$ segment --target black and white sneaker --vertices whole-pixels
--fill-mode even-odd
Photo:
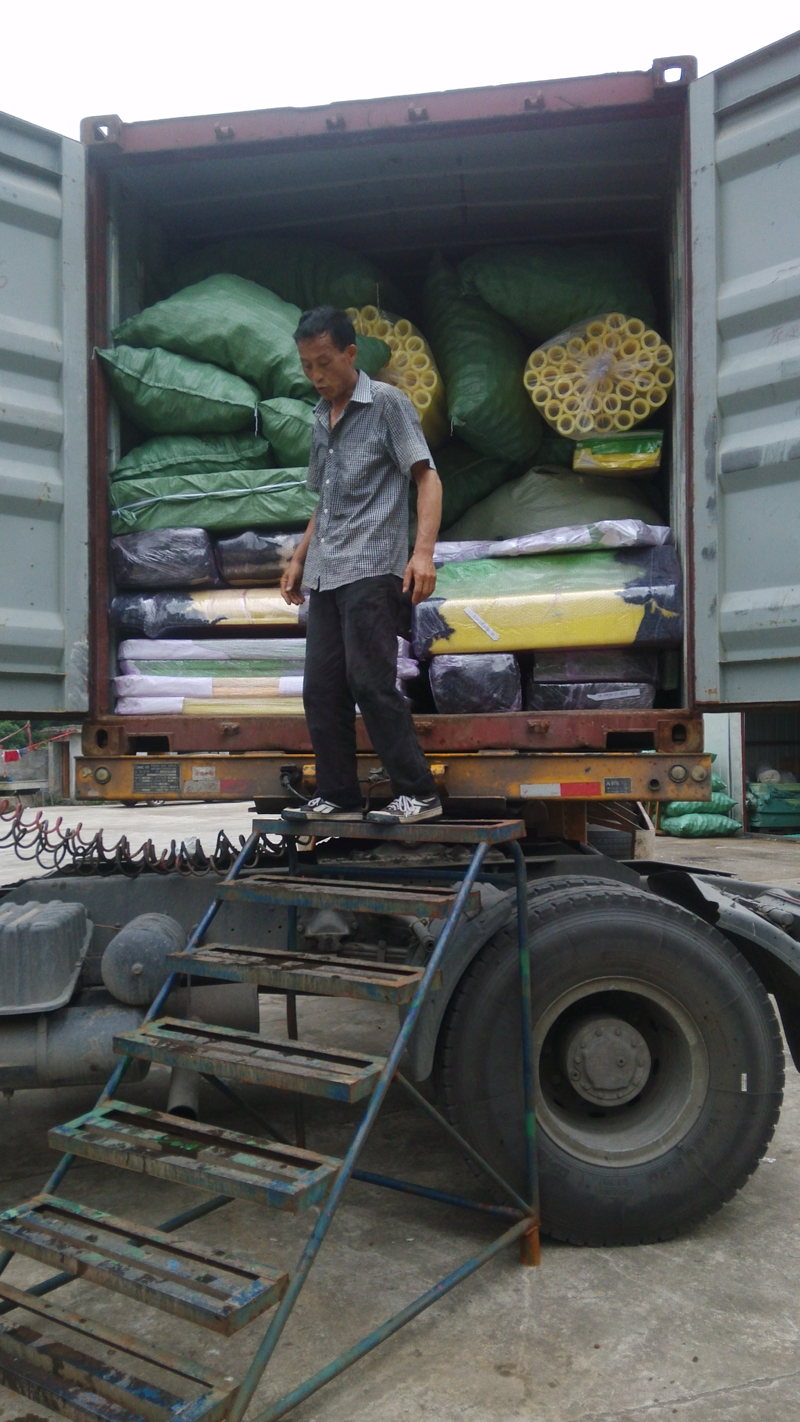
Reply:
[[[368,822],[381,825],[412,824],[421,821],[440,817],[442,813],[442,806],[438,796],[419,798],[412,796],[400,795],[384,809],[370,812],[366,817]]]
[[[361,821],[363,817],[362,809],[344,809],[318,795],[303,805],[285,807],[281,813],[281,817],[289,821],[304,822],[322,819],[334,821]]]

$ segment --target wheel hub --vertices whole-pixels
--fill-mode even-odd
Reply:
[[[644,1038],[622,1018],[611,1016],[597,1016],[577,1024],[567,1037],[564,1054],[566,1075],[575,1091],[587,1101],[601,1105],[622,1105],[638,1095],[647,1081],[651,1067],[650,1053]]]

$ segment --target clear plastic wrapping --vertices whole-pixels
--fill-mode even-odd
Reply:
[[[119,594],[112,600],[110,612],[113,625],[123,631],[139,632],[156,639],[166,632],[216,626],[298,626],[300,608],[286,605],[277,589],[261,588],[241,590],[233,588],[193,592],[185,591]]]
[[[442,655],[435,658],[430,667],[430,683],[437,711],[441,714],[499,713],[520,710],[522,706],[521,680],[519,666],[514,656],[507,653],[496,654]]]
[[[531,680],[528,684],[526,700],[529,708],[537,710],[593,710],[609,711],[652,708],[656,689],[650,682],[592,682],[538,683]]]
[[[376,337],[388,346],[390,357],[377,373],[376,378],[402,389],[416,409],[426,440],[432,449],[445,442],[449,433],[446,399],[442,379],[429,345],[422,334],[410,321],[392,316],[371,304],[359,309],[352,307],[347,312],[353,322],[357,335]]]
[[[126,673],[157,674],[163,667],[172,675],[194,674],[184,669],[196,663],[206,664],[198,674],[215,676],[229,673],[237,675],[275,674],[303,672],[306,645],[305,638],[275,637],[239,639],[209,638],[205,640],[173,639],[154,640],[130,638],[121,642],[118,651],[120,671]]]
[[[221,538],[216,541],[216,552],[219,566],[225,581],[235,586],[272,585],[279,583],[282,576],[303,536],[302,532],[278,533],[265,533],[249,530],[228,538]]]
[[[576,440],[590,435],[629,431],[663,405],[674,382],[672,350],[657,333],[637,317],[629,318],[619,312],[612,312],[564,330],[531,353],[522,379],[536,409],[559,434]]]
[[[612,681],[619,682],[647,682],[655,686],[659,679],[658,652],[629,648],[553,649],[536,651],[532,676],[532,683],[568,683]]]
[[[259,698],[302,696],[304,675],[223,677],[199,676],[170,676],[131,674],[122,674],[113,679],[117,697],[166,697],[177,696],[202,699]]]
[[[584,548],[611,548],[661,546],[673,540],[669,526],[651,525],[637,519],[622,520],[605,520],[591,524],[567,526],[498,541],[468,540],[436,543],[434,553],[434,562],[438,567],[450,562],[464,562],[484,558],[518,557]]]
[[[616,476],[645,474],[650,475],[660,468],[663,440],[663,430],[653,430],[597,436],[579,441],[575,445],[572,466],[575,470]]]
[[[198,527],[167,530],[149,530],[111,538],[110,547],[112,568],[115,584],[119,590],[215,587],[220,581],[212,543],[208,533]]]
[[[282,716],[303,714],[302,697],[286,697],[263,699],[233,698],[213,701],[202,698],[160,697],[126,697],[118,699],[115,712],[120,715],[138,715],[143,716],[164,715],[205,716]]]

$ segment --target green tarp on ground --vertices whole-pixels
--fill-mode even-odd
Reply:
[[[369,304],[393,310],[405,310],[405,302],[401,293],[370,259],[329,242],[294,237],[278,240],[250,237],[229,239],[210,244],[178,261],[171,274],[170,285],[174,291],[218,273],[230,273],[260,284],[304,311],[328,303],[342,309],[352,306],[360,308]]]
[[[464,297],[455,270],[438,254],[431,265],[424,292],[425,330],[446,388],[448,413],[454,433],[474,449],[493,458],[521,464],[534,458],[542,438],[542,423],[523,385],[523,371],[530,347],[515,328],[477,296]]]
[[[270,463],[270,447],[266,440],[251,433],[244,432],[234,435],[174,435],[158,436],[134,448],[117,465],[112,478],[137,478],[155,475],[179,475],[209,473],[234,469],[267,468]],[[291,464],[295,461],[279,461]]]
[[[120,346],[113,350],[97,351],[112,391],[122,410],[140,429],[152,434],[186,434],[227,433],[255,426],[258,391],[239,377],[217,367],[159,348],[149,349]]]
[[[112,333],[117,344],[138,347],[159,347],[196,360],[207,361],[254,383],[265,398],[279,395],[315,400],[314,389],[303,373],[294,337],[301,309],[255,283],[233,275],[221,274],[185,288],[121,324]]]
[[[449,541],[481,539],[499,540],[533,534],[560,527],[590,524],[605,520],[637,519],[657,526],[663,520],[648,499],[646,487],[639,481],[612,480],[599,476],[581,475],[562,469],[535,468],[520,477],[504,483],[490,495],[474,505],[452,526],[441,535]]]
[[[579,321],[615,311],[643,320],[649,326],[657,319],[653,299],[631,253],[603,244],[584,244],[571,247],[543,242],[487,248],[460,262],[459,274],[465,293],[477,295],[526,334],[531,350]]]
[[[116,535],[147,529],[190,527],[219,532],[233,532],[254,528],[288,530],[304,528],[316,506],[316,497],[305,489],[307,469],[301,468],[227,471],[173,478],[167,477],[115,481],[110,485],[112,534]]]

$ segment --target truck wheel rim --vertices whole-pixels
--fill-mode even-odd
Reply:
[[[667,992],[643,980],[628,976],[591,979],[559,996],[537,1020],[534,1031],[536,1110],[541,1129],[570,1156],[604,1167],[626,1167],[657,1159],[683,1139],[698,1120],[708,1095],[709,1075],[708,1053],[700,1029],[685,1007]]]

